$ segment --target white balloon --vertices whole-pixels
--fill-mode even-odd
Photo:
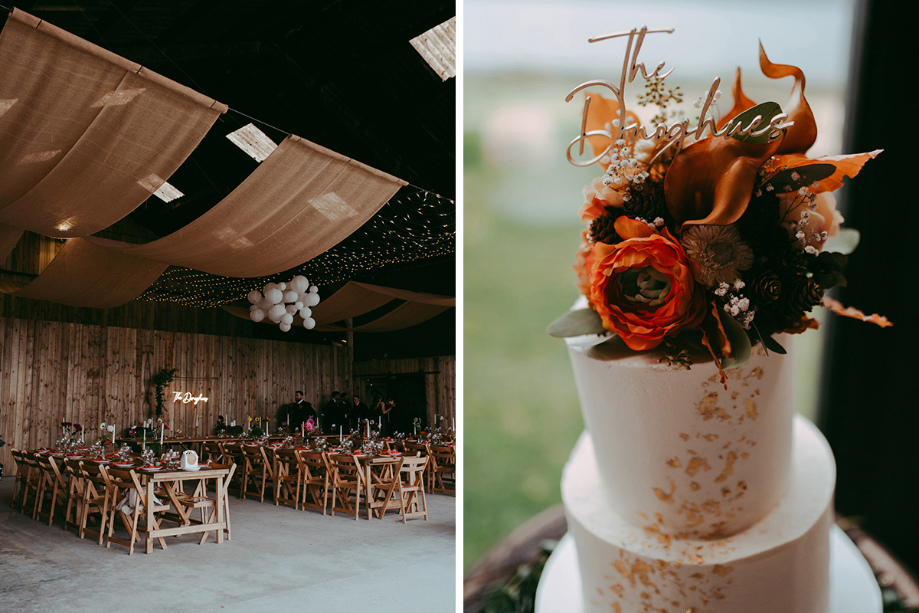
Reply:
[[[265,317],[265,313],[262,309],[257,309],[250,312],[250,319],[254,322],[261,322]]]
[[[290,286],[293,290],[299,294],[302,294],[310,284],[303,275],[298,275],[290,280]]]
[[[290,313],[284,313],[281,318],[280,320],[282,325],[286,324],[288,325],[292,324],[293,320],[293,315]]]
[[[281,290],[281,291],[285,291],[287,288],[287,284],[283,282],[282,282],[278,284],[277,283],[277,288]]]
[[[304,304],[302,300],[299,300],[294,303],[295,308],[299,311],[300,310],[304,307]]]
[[[308,297],[307,305],[310,306],[315,306],[320,303],[320,298],[318,294],[309,294]]]
[[[286,313],[286,308],[282,305],[277,304],[272,306],[268,313],[268,317],[272,321],[276,323],[280,321],[282,316]]]
[[[297,309],[295,305],[291,304],[287,304],[289,305],[286,305],[286,312],[290,314],[292,314],[296,313],[298,309]]]
[[[262,293],[257,290],[253,290],[248,293],[247,298],[249,302],[253,304],[257,304],[262,298]]]
[[[284,303],[295,303],[298,298],[298,293],[292,290],[288,290],[284,295]]]
[[[258,307],[259,308],[267,312],[270,308],[271,308],[272,304],[267,298],[262,298],[257,305]]]
[[[291,325],[288,323],[281,323],[279,327],[282,332],[287,332],[291,329]]]
[[[308,307],[304,307],[299,310],[300,317],[304,319],[305,320],[311,317],[311,309]]]
[[[277,284],[276,284],[272,282],[265,285],[263,289],[263,293],[266,293],[268,290],[277,288]]]
[[[314,328],[316,324],[315,320],[311,318],[308,318],[304,320],[303,324],[304,328],[310,330]]]
[[[318,287],[316,286],[310,286],[309,291],[309,292],[314,294],[318,293]]]
[[[251,304],[250,307],[250,312],[255,310],[259,308],[257,304]]]
[[[265,291],[265,296],[272,304],[276,304],[280,303],[283,299],[283,292],[279,289],[273,288]]]

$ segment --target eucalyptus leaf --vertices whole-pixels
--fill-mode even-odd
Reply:
[[[815,163],[809,165],[791,168],[778,172],[767,180],[765,185],[773,185],[775,193],[779,194],[784,193],[795,192],[801,188],[822,180],[832,175],[836,170],[835,166],[828,164]]]
[[[726,370],[738,367],[747,362],[751,358],[752,349],[750,341],[743,327],[732,317],[719,309],[719,317],[725,332],[727,339],[731,346],[733,357],[729,359],[725,357],[722,362],[722,369]]]
[[[769,136],[771,132],[770,130],[759,136],[752,136],[750,132],[755,132],[763,129],[768,126],[774,116],[782,113],[782,109],[778,103],[770,101],[759,104],[743,112],[730,121],[732,127],[740,124],[744,129],[753,121],[756,116],[761,116],[760,122],[749,132],[743,135],[739,134],[734,135],[731,137],[744,142],[762,144],[770,142]]]
[[[828,238],[823,247],[824,251],[846,254],[853,252],[858,245],[860,240],[860,234],[858,230],[853,228],[841,228],[838,235],[833,237]]]
[[[787,352],[772,336],[766,336],[762,337],[762,341],[767,350],[784,356]]]
[[[547,329],[548,334],[557,338],[564,338],[587,335],[604,335],[608,332],[603,326],[599,314],[588,308],[583,308],[566,312],[550,324]]]

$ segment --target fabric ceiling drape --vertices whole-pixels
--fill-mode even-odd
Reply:
[[[371,322],[353,328],[353,332],[369,332],[378,333],[394,331],[417,325],[440,314],[452,307],[412,302],[408,302],[399,306],[392,311]]]
[[[320,324],[330,323],[356,317],[374,310],[395,299],[399,299],[407,301],[447,307],[455,306],[455,298],[380,286],[352,281],[347,283],[339,290],[312,309],[313,318]]]
[[[241,185],[201,217],[171,235],[143,245],[133,245],[105,239],[91,239],[96,243],[136,255],[223,276],[252,277],[271,275],[297,266],[326,251],[354,232],[385,204],[405,182],[291,134]]]
[[[127,215],[152,195],[192,152],[226,106],[15,8],[0,33],[0,222],[53,237],[87,236],[108,226]]]
[[[117,252],[91,243],[81,238],[69,239],[40,275],[30,282],[3,281],[0,290],[21,297],[50,301],[80,307],[110,308],[124,304],[134,299],[147,289],[166,268],[166,264]]]

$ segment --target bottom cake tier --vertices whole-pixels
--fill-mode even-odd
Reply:
[[[797,416],[794,425],[791,486],[785,498],[763,519],[745,531],[720,540],[689,540],[663,534],[653,522],[636,517],[633,524],[615,514],[605,500],[590,435],[583,434],[571,455],[562,478],[562,493],[570,532],[576,546],[584,610],[623,613],[775,613],[827,613],[829,609],[829,535],[833,520],[834,460],[826,440],[811,422]]]

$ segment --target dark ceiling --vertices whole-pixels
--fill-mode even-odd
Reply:
[[[455,3],[432,0],[402,0],[383,2],[344,0],[249,1],[227,0],[67,1],[17,3],[16,7],[229,105],[230,111],[221,117],[195,152],[168,181],[186,195],[168,204],[153,197],[111,231],[122,238],[149,239],[172,232],[202,214],[233,190],[257,165],[224,136],[252,121],[276,143],[290,132],[411,183],[360,230],[333,249],[298,268],[327,293],[350,278],[454,295],[455,195],[455,78],[443,82],[409,43],[410,39],[455,16]],[[239,298],[239,290],[227,294],[225,279],[172,267],[142,298],[198,305],[223,303]],[[251,279],[251,287],[261,287],[269,278]],[[290,271],[273,276],[271,280],[290,279]]]

